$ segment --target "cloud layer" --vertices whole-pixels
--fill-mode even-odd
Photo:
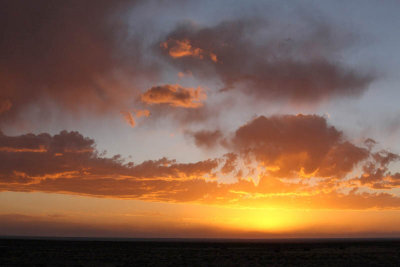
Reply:
[[[356,96],[365,91],[375,75],[358,71],[349,67],[337,60],[338,50],[344,50],[348,37],[323,21],[316,21],[312,24],[306,24],[309,30],[300,35],[289,32],[285,33],[283,27],[281,34],[266,34],[266,30],[273,32],[280,27],[259,19],[238,19],[230,21],[226,21],[214,26],[201,26],[190,23],[183,23],[165,37],[166,41],[161,43],[160,48],[166,57],[183,72],[190,71],[201,77],[218,77],[224,84],[223,90],[239,89],[246,93],[254,96],[259,100],[282,99],[299,102],[317,103],[322,100],[337,96]]]
[[[0,93],[0,120],[13,120],[31,105],[45,110],[47,102],[54,103],[68,112],[77,112],[81,110],[92,110],[98,112],[103,112],[112,109],[118,109],[124,106],[124,97],[130,96],[132,88],[126,88],[121,77],[135,77],[136,82],[140,77],[155,74],[157,69],[149,62],[144,63],[141,38],[131,34],[127,34],[129,26],[126,20],[127,11],[134,7],[139,1],[132,0],[100,1],[93,2],[85,0],[77,2],[68,0],[57,3],[47,0],[40,0],[32,2],[10,1],[0,1],[0,23],[2,27],[2,37],[0,43],[0,49],[2,56],[0,60],[0,82],[2,86]]]
[[[95,5],[90,1],[66,1],[56,4],[48,0],[40,0],[33,3],[7,1],[0,3],[0,19],[4,37],[0,42],[0,50],[4,56],[0,60],[0,82],[2,86],[0,93],[0,123],[5,126],[25,119],[24,113],[31,109],[37,110],[37,117],[45,116],[55,109],[63,114],[89,114],[99,117],[107,113],[122,115],[126,122],[133,127],[137,124],[133,109],[150,109],[153,118],[169,113],[172,120],[178,120],[181,124],[204,122],[223,109],[212,99],[222,95],[234,98],[245,97],[256,103],[283,101],[298,103],[316,104],[335,97],[360,96],[377,77],[372,73],[348,66],[343,58],[355,37],[323,19],[306,15],[300,18],[293,18],[293,25],[288,28],[279,23],[255,16],[250,19],[245,16],[221,18],[219,22],[201,23],[179,19],[166,28],[160,31],[161,18],[150,25],[140,18],[135,19],[131,16],[145,6],[155,4],[137,0],[97,1]],[[171,73],[180,73],[180,79],[174,81]],[[213,86],[205,94],[204,89],[209,81]],[[191,78],[194,85],[187,85]],[[197,109],[189,111],[180,108]]]
[[[366,147],[359,147],[345,140],[343,134],[334,127],[327,124],[325,118],[314,115],[287,115],[268,117],[260,116],[237,129],[230,138],[225,137],[224,146],[230,148],[231,152],[221,157],[192,163],[181,163],[165,158],[145,161],[139,164],[127,162],[118,155],[110,158],[96,150],[94,140],[84,137],[77,132],[62,132],[53,136],[48,134],[12,136],[0,135],[0,190],[5,191],[37,191],[87,195],[102,197],[128,198],[153,201],[186,202],[249,206],[269,205],[274,206],[320,208],[351,208],[360,209],[377,207],[382,208],[400,207],[400,199],[388,190],[399,186],[399,172],[391,173],[388,165],[399,160],[399,155],[385,151],[373,152]],[[353,174],[357,169],[357,165],[362,174],[359,178]],[[209,141],[198,144],[211,147]],[[223,177],[230,177],[229,181],[224,182]],[[218,135],[210,135],[218,139]]]

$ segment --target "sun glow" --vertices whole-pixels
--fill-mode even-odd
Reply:
[[[287,232],[299,227],[299,222],[297,218],[289,210],[267,209],[248,209],[242,210],[242,214],[239,216],[234,218],[232,222],[234,227],[243,230],[251,231],[272,232],[272,233]]]

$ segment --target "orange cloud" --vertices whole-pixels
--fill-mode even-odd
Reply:
[[[206,99],[206,95],[202,88],[198,87],[197,89],[191,88],[185,88],[179,85],[171,85],[167,84],[165,85],[152,87],[147,91],[141,95],[142,102],[149,104],[165,104],[170,106],[188,108],[197,108],[203,105],[202,101]]]
[[[185,77],[186,76],[193,76],[192,72],[191,71],[187,71],[185,72],[178,72],[178,77],[181,78]]]
[[[105,157],[94,149],[95,144],[92,139],[86,138],[77,132],[62,132],[53,136],[48,134],[9,136],[0,133],[0,147],[8,149],[0,149],[0,191],[21,191],[25,192],[38,191],[103,197],[124,198],[166,202],[188,202],[253,207],[328,209],[400,208],[400,197],[389,190],[400,187],[400,172],[390,172],[389,164],[398,161],[400,157],[396,154],[385,151],[374,152],[354,145],[345,140],[341,132],[326,123],[324,118],[313,115],[287,115],[285,116],[259,117],[240,127],[224,145],[233,150],[219,158],[209,159],[192,163],[181,163],[165,158],[145,161],[139,164],[127,162],[118,155],[111,157]],[[362,173],[361,177],[350,177],[357,166],[361,166]]]
[[[47,152],[47,148],[46,150],[43,146],[38,147],[40,148],[23,148],[5,147],[0,147],[0,151],[5,152],[10,152],[14,153],[23,152],[42,153]]]
[[[126,111],[124,112],[120,112],[123,114],[125,122],[126,122],[133,128],[134,128],[136,124],[133,116],[130,112]]]
[[[180,40],[175,40],[171,39],[167,41],[160,44],[160,47],[168,51],[168,54],[173,58],[192,57],[200,59],[204,59],[204,57],[209,57],[210,60],[214,62],[218,62],[217,56],[214,53],[210,52],[206,52],[205,50],[195,47],[191,44],[190,40],[186,39]]]
[[[344,140],[342,133],[332,126],[329,126],[324,118],[316,115],[285,115],[268,117],[260,116],[238,129],[230,142],[230,146],[247,157],[253,157],[265,166],[274,166],[275,170],[271,169],[270,172],[279,177],[298,177],[300,173],[304,177],[311,175],[319,177],[343,177],[353,169],[355,165],[368,157],[368,153],[367,149],[356,146]]]
[[[138,110],[134,113],[137,115],[135,116],[139,118],[142,117],[146,117],[150,116],[150,111],[148,110]]]
[[[138,118],[145,117],[149,117],[150,115],[150,111],[145,109],[143,110],[136,110],[132,112],[128,111],[122,111],[121,114],[123,115],[124,121],[128,124],[133,128],[136,126],[136,121],[135,117]]]

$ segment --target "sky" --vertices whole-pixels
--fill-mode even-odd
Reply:
[[[136,0],[96,1],[17,1],[0,1],[0,171],[0,235],[19,236],[217,238],[400,237],[400,117],[399,98],[400,70],[399,1],[391,1],[233,1]]]

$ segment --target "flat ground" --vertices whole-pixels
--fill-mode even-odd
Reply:
[[[23,265],[38,266],[342,266],[400,266],[400,240],[294,240],[238,241],[208,240],[157,240],[104,241],[84,240],[56,240],[10,239],[2,238],[0,242],[0,266],[19,266]]]

